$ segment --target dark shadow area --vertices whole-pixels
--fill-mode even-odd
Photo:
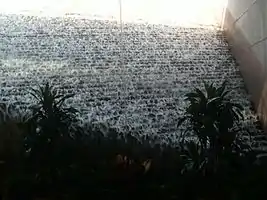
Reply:
[[[139,133],[129,131],[124,133],[108,127],[104,124],[92,124],[82,125],[77,118],[77,110],[66,105],[65,101],[74,95],[64,95],[52,87],[48,83],[38,89],[32,89],[28,92],[34,97],[36,103],[31,106],[31,111],[23,113],[10,105],[1,104],[0,121],[0,134],[1,138],[0,149],[1,195],[7,199],[82,199],[86,198],[95,199],[103,198],[120,199],[150,198],[157,199],[260,199],[264,198],[267,176],[265,151],[255,148],[256,140],[251,132],[239,126],[244,119],[242,105],[232,102],[228,95],[225,82],[219,87],[215,87],[211,84],[205,84],[205,89],[196,89],[185,95],[186,99],[189,103],[183,116],[177,120],[178,127],[185,123],[186,129],[181,132],[178,142],[170,139],[167,143],[161,142],[160,138],[145,136]],[[261,140],[266,140],[263,134]]]

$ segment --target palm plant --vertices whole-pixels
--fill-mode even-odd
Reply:
[[[36,101],[35,105],[31,107],[33,112],[32,111],[32,116],[28,121],[32,126],[32,130],[29,135],[29,137],[33,136],[36,140],[38,138],[45,143],[52,143],[60,137],[69,136],[73,133],[77,120],[76,116],[78,111],[72,107],[67,107],[65,101],[75,95],[69,94],[65,95],[61,94],[55,89],[47,83],[46,83],[44,87],[39,86],[39,89],[35,89],[31,88],[30,94],[34,97]]]
[[[226,82],[223,82],[221,86],[216,87],[212,84],[204,83],[205,88],[204,92],[197,88],[192,92],[186,94],[186,100],[190,102],[185,112],[185,116],[179,120],[178,127],[183,123],[187,122],[187,130],[182,133],[182,148],[183,154],[187,161],[185,168],[187,172],[190,169],[205,176],[208,174],[218,174],[218,170],[225,169],[223,166],[228,166],[232,165],[235,155],[239,155],[245,152],[249,146],[245,146],[242,141],[242,137],[240,137],[239,131],[235,128],[243,117],[242,112],[242,106],[231,101],[228,95],[230,91],[226,89]]]
[[[65,156],[69,143],[72,141],[76,126],[77,118],[76,119],[77,110],[71,107],[67,107],[66,100],[74,96],[72,94],[64,95],[62,94],[47,83],[42,88],[40,85],[38,89],[31,89],[30,93],[36,101],[36,104],[30,108],[32,108],[32,117],[27,121],[29,125],[29,130],[27,135],[25,138],[25,146],[29,156],[29,164],[38,180],[45,180],[45,182],[52,182],[52,179],[56,177],[60,172],[59,168],[63,167],[66,163],[71,161]]]
[[[33,117],[39,125],[42,130],[46,132],[68,131],[69,128],[71,128],[76,119],[77,110],[71,107],[66,107],[65,101],[68,99],[73,97],[75,95],[71,94],[65,95],[61,94],[51,86],[47,83],[43,88],[39,86],[38,90],[32,88],[30,93],[35,99],[38,103],[32,107],[33,111]]]
[[[179,126],[186,121],[190,123],[189,128],[183,135],[183,138],[186,137],[186,133],[190,132],[197,136],[197,138],[203,150],[204,149],[211,148],[215,148],[219,146],[224,147],[228,147],[232,145],[236,138],[236,132],[233,131],[234,126],[238,123],[240,119],[243,119],[242,111],[243,109],[241,105],[232,102],[228,96],[230,91],[226,89],[226,81],[218,88],[211,84],[204,83],[205,87],[205,91],[201,91],[201,90],[197,88],[192,92],[186,94],[186,100],[189,101],[189,105],[186,109],[185,116],[179,120],[178,126]]]

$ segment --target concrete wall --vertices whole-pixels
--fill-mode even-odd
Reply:
[[[225,15],[224,27],[227,38],[232,48],[232,51],[240,65],[240,69],[245,81],[248,90],[251,95],[251,99],[255,106],[255,108],[265,127],[267,127],[267,0],[229,0]]]

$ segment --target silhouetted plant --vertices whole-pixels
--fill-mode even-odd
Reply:
[[[16,110],[12,104],[0,103],[0,191],[1,191],[0,195],[4,193],[5,194],[7,193],[7,189],[15,182],[17,182],[17,178],[22,174],[25,155],[24,144],[24,138],[26,134],[27,128],[27,120],[29,116],[27,112],[23,113]]]
[[[184,133],[183,137],[188,136],[185,134],[191,133],[196,136],[200,144],[202,149],[213,148],[227,148],[232,146],[235,140],[237,132],[233,128],[243,117],[242,111],[243,109],[241,105],[232,102],[230,98],[228,98],[229,90],[226,90],[226,81],[221,86],[217,88],[212,84],[208,85],[206,82],[204,92],[197,88],[192,92],[186,94],[186,101],[189,101],[189,105],[186,109],[185,116],[179,120],[178,126],[185,122],[185,121],[189,122],[187,131]]]
[[[233,103],[227,95],[228,95],[230,91],[226,89],[226,81],[220,87],[216,87],[211,84],[209,85],[205,83],[205,91],[196,88],[193,92],[186,94],[186,99],[189,103],[184,116],[178,123],[179,126],[186,121],[187,129],[183,134],[181,148],[183,158],[185,158],[185,168],[181,171],[187,176],[191,174],[191,177],[198,177],[193,181],[197,184],[202,184],[203,186],[196,193],[208,195],[212,194],[205,188],[211,188],[217,186],[213,190],[213,195],[221,193],[224,194],[232,195],[233,191],[227,187],[227,182],[234,182],[239,185],[240,176],[244,176],[245,172],[249,166],[252,166],[256,159],[255,155],[249,145],[245,143],[242,137],[242,131],[236,128],[239,124],[239,120],[243,120],[242,109],[243,109],[239,104]]]
[[[230,199],[234,197],[241,199],[246,199],[246,195],[250,197],[257,192],[254,185],[264,191],[263,187],[257,182],[257,178],[263,181],[267,174],[263,160],[258,159],[257,164],[256,154],[243,141],[236,127],[242,118],[242,109],[240,105],[232,103],[228,97],[225,82],[221,87],[205,84],[205,92],[198,89],[186,95],[189,104],[184,117],[179,123],[187,122],[188,132],[183,134],[183,139],[180,146],[157,143],[158,141],[146,136],[142,136],[133,132],[121,133],[105,124],[87,125],[80,126],[76,117],[77,110],[66,105],[65,101],[74,95],[63,95],[47,83],[44,87],[30,90],[36,101],[36,105],[32,106],[32,114],[20,120],[5,114],[0,115],[3,123],[0,123],[0,137],[3,132],[18,142],[13,144],[23,150],[21,156],[13,156],[20,170],[12,175],[8,174],[10,199],[29,199],[33,197],[43,197],[59,199],[83,199],[88,197],[92,199],[106,198],[107,196],[112,199],[134,199],[141,198],[164,199]],[[21,132],[22,139],[17,140],[14,135],[10,134],[13,130]],[[12,111],[3,106],[3,113],[17,113]],[[10,126],[14,121],[16,126]],[[12,157],[10,153],[7,157]],[[228,187],[230,182],[232,187]]]
[[[29,115],[18,112],[11,104],[1,103],[0,104],[0,160],[4,158],[5,159],[7,159],[12,157],[16,154],[17,156],[21,156],[23,147],[23,139],[25,135],[26,130],[25,125],[29,116]]]
[[[61,94],[51,86],[47,82],[44,87],[39,87],[38,90],[31,88],[31,94],[35,99],[38,103],[32,107],[33,111],[33,119],[35,119],[39,126],[40,132],[47,131],[52,133],[57,132],[64,132],[64,131],[68,132],[71,127],[76,120],[76,115],[78,111],[72,107],[67,107],[65,103],[66,100],[73,97],[75,94],[69,94],[65,95]]]
[[[39,89],[31,89],[31,95],[36,99],[36,105],[32,106],[32,117],[27,121],[28,125],[28,132],[25,138],[25,147],[28,154],[28,160],[31,171],[36,178],[36,180],[43,183],[50,184],[55,181],[63,169],[70,164],[70,160],[67,157],[65,152],[68,152],[68,147],[71,147],[72,142],[77,120],[76,117],[77,110],[71,107],[66,107],[65,101],[74,95],[62,95],[50,85],[47,82],[44,87],[39,86]]]
[[[48,144],[48,143],[52,143],[57,139],[64,136],[70,136],[71,132],[72,132],[75,125],[76,119],[77,110],[71,107],[66,107],[65,101],[74,95],[63,95],[61,94],[51,86],[47,82],[44,87],[39,87],[39,89],[34,89],[32,88],[30,93],[34,97],[36,101],[36,105],[32,106],[32,117],[28,121],[33,126],[33,130],[31,131],[31,135],[28,136],[29,141],[34,138],[34,140]]]

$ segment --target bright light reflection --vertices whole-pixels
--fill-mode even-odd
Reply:
[[[183,25],[192,24],[200,24],[207,25],[220,24],[223,19],[223,9],[226,4],[226,0],[122,0],[122,5],[123,11],[122,15],[124,21],[140,21],[140,20],[152,23],[175,24]],[[120,15],[119,12],[119,0],[7,0],[0,0],[0,12],[5,13],[21,13],[35,15],[58,16],[64,15],[68,13],[76,13],[87,16],[96,16],[106,18],[118,19]]]

